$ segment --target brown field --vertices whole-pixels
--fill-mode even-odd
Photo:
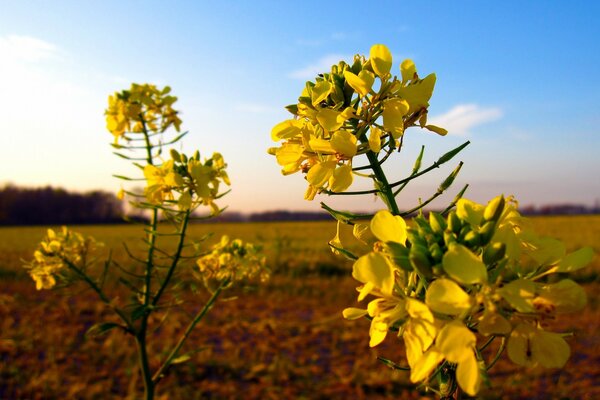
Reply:
[[[158,387],[158,397],[164,399],[331,399],[428,398],[427,394],[413,390],[406,372],[391,370],[376,360],[379,355],[405,364],[401,342],[391,335],[375,350],[368,347],[368,321],[345,321],[341,316],[342,308],[356,304],[355,283],[350,276],[351,264],[334,256],[325,245],[335,232],[334,222],[274,223],[193,225],[190,234],[197,238],[212,230],[217,238],[224,233],[263,244],[274,276],[267,284],[227,293],[226,297],[238,297],[220,300],[192,335],[184,350],[199,350],[188,363],[173,368]],[[90,292],[80,285],[64,290],[38,291],[21,267],[21,260],[30,258],[35,245],[44,234],[44,227],[0,228],[0,399],[82,399],[137,398],[141,384],[129,338],[116,330],[100,338],[85,338],[85,331],[101,317],[112,318]],[[575,276],[588,292],[588,307],[580,314],[561,318],[552,326],[555,331],[571,331],[571,357],[564,370],[525,370],[504,359],[491,370],[491,387],[481,393],[483,399],[600,399],[600,258],[596,257],[592,265]],[[600,216],[535,218],[534,222],[539,232],[565,240],[568,250],[590,244],[600,254]],[[155,369],[165,355],[158,352],[174,342],[192,314],[208,297],[205,291],[185,296],[184,312],[170,312],[165,323],[156,322],[157,329],[151,332],[152,364]],[[74,228],[115,249],[115,259],[124,261],[126,256],[119,245],[123,240],[134,248],[140,244],[140,228],[129,226],[86,226]]]

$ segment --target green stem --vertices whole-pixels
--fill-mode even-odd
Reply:
[[[392,187],[389,183],[385,174],[379,162],[375,153],[370,151],[366,154],[370,163],[376,179],[380,183],[378,184],[380,192],[384,197],[384,201],[388,206],[392,214],[396,215],[400,214],[393,192]]]
[[[150,369],[148,358],[146,340],[146,324],[143,323],[143,330],[142,327],[136,336],[136,341],[138,353],[138,361],[142,374],[144,386],[144,400],[152,400],[154,397],[155,383],[152,379],[152,375]],[[146,317],[142,322],[146,322],[147,321]]]
[[[190,211],[187,211],[184,216],[182,223],[177,249],[174,256],[173,255],[173,260],[165,278],[158,291],[154,297],[151,304],[154,306],[158,303],[164,291],[167,287],[174,272],[181,257],[181,255],[184,245],[187,227],[188,226]]]
[[[162,378],[167,369],[177,356],[179,351],[196,325],[200,322],[214,303],[225,286],[229,283],[230,279],[224,279],[201,310],[196,315],[190,323],[182,336],[161,366],[154,375],[152,379],[154,384],[158,383]]]

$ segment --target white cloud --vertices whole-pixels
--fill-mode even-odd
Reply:
[[[460,104],[455,106],[445,113],[440,115],[433,116],[427,119],[429,124],[436,125],[447,129],[450,135],[465,136],[472,134],[472,129],[480,125],[497,120],[502,117],[503,113],[501,109],[496,107],[482,107],[476,104]]]
[[[43,60],[59,57],[59,50],[54,44],[35,38],[27,36],[12,35],[8,35],[4,37],[0,37],[0,54],[2,54],[3,62],[7,63],[30,62],[34,63]]]
[[[314,63],[307,66],[303,68],[293,71],[287,75],[291,78],[304,80],[309,79],[313,79],[317,74],[330,71],[332,65],[337,64],[341,60],[345,60],[347,62],[353,58],[351,56],[336,54],[331,54],[323,57]]]

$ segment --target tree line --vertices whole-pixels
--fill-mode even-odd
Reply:
[[[71,224],[92,224],[115,223],[123,221],[123,207],[122,202],[118,200],[114,194],[98,190],[82,193],[70,192],[61,188],[54,188],[50,186],[39,188],[25,188],[12,185],[6,185],[0,189],[0,225],[48,225]]]

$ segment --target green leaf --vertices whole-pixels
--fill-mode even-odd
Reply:
[[[97,337],[102,335],[115,328],[118,328],[127,330],[125,327],[117,323],[111,322],[105,322],[99,323],[93,325],[86,331],[85,336],[88,337]]]

